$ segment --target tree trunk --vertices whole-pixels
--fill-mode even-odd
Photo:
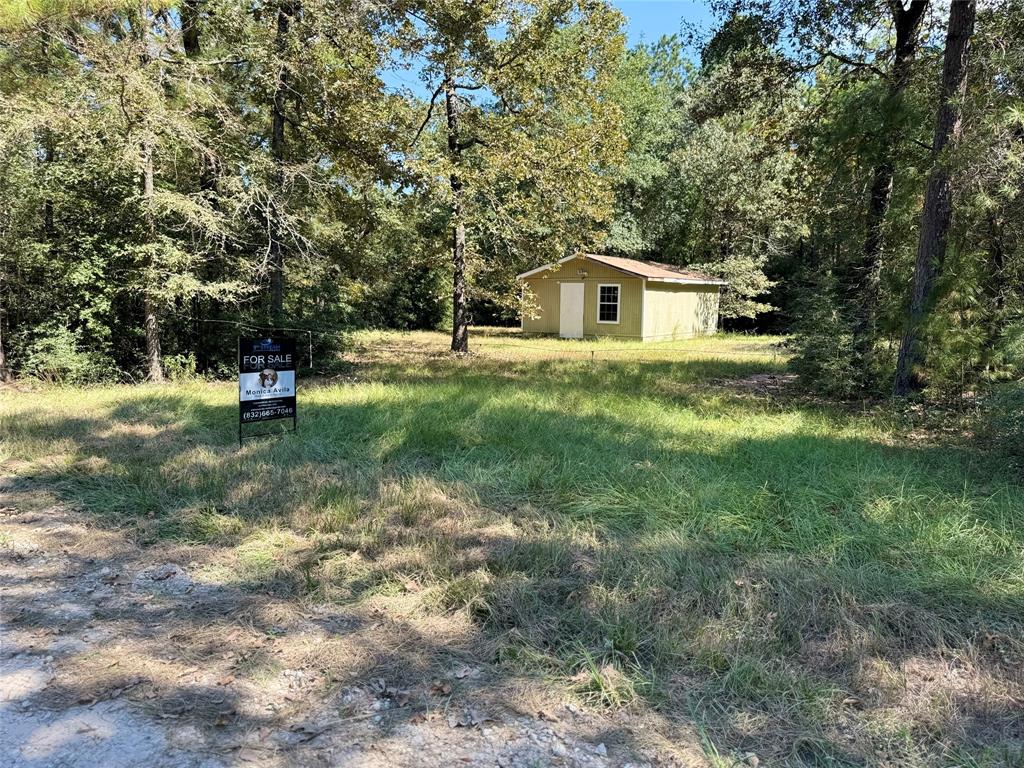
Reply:
[[[275,188],[269,211],[270,293],[270,312],[273,323],[281,323],[283,316],[284,284],[284,263],[285,257],[282,239],[281,215],[279,200],[283,193],[285,182],[284,166],[285,156],[285,105],[289,83],[289,72],[283,62],[286,52],[287,35],[290,27],[291,15],[295,13],[295,6],[281,5],[278,12],[275,45],[279,60],[279,72],[273,99],[270,151],[275,167]]]
[[[199,8],[201,0],[184,0],[180,8],[182,43],[186,57],[194,58],[201,53],[199,22],[200,12]]]
[[[8,383],[12,381],[13,377],[7,363],[5,349],[3,341],[3,329],[4,311],[0,306],[0,383]]]
[[[461,354],[469,353],[469,323],[468,300],[466,284],[466,261],[465,256],[466,234],[463,203],[463,184],[457,172],[461,159],[462,146],[460,142],[459,111],[459,98],[456,92],[453,77],[446,75],[444,86],[446,106],[448,153],[454,167],[449,179],[453,198],[452,213],[453,323],[451,351]]]
[[[50,185],[50,170],[45,170],[46,177],[45,181],[47,193],[43,203],[43,224],[44,236],[47,242],[52,241],[55,235],[54,212],[54,199],[49,195]],[[53,136],[49,129],[44,128],[42,132],[42,141],[43,155],[42,160],[44,168],[48,169],[53,162],[55,156]]]
[[[987,352],[986,368],[990,366],[992,361],[991,353],[995,350],[1006,319],[1005,314],[1008,285],[1005,272],[1006,266],[1006,255],[1003,226],[994,213],[990,213],[988,219],[988,276],[986,282],[986,297],[989,303],[986,334],[987,341],[982,348]]]
[[[976,13],[976,0],[953,0],[950,5],[940,96],[932,148],[934,162],[927,184],[909,309],[898,357],[894,386],[895,396],[905,396],[920,385],[914,372],[922,357],[920,337],[922,323],[929,309],[935,282],[944,261],[952,215],[953,185],[948,154],[944,152],[948,145],[955,146],[961,132],[961,116],[959,102],[966,90],[968,60]]]
[[[894,123],[900,109],[910,77],[912,64],[917,51],[921,26],[928,0],[912,0],[909,7],[904,7],[901,0],[890,0],[896,34],[895,53],[887,97],[883,109],[883,127],[880,138],[881,145],[880,160],[873,170],[867,212],[867,229],[861,264],[852,271],[853,284],[849,293],[854,300],[853,346],[866,385],[874,345],[884,240],[884,225],[891,204],[894,175],[895,155],[900,143],[900,137]]]
[[[149,288],[153,279],[151,255],[143,266],[144,279],[143,294],[144,325],[146,341],[147,377],[151,382],[163,382],[161,343],[158,301]],[[154,143],[151,136],[146,135],[142,141],[140,149],[142,202],[145,228],[150,244],[156,243],[156,230],[154,212]],[[141,64],[145,66],[150,63],[151,57],[148,49],[150,33],[147,1],[143,0],[139,4],[139,35]]]
[[[39,132],[41,145],[43,150],[42,163],[44,170],[44,177],[43,182],[47,193],[44,199],[42,213],[44,238],[48,242],[52,241],[55,233],[54,222],[54,202],[50,194],[50,175],[49,167],[55,159],[54,137],[50,128],[42,127]],[[40,39],[41,49],[44,60],[48,60],[49,52],[48,34],[41,34]]]
[[[148,273],[146,277],[147,286],[143,293],[144,313],[144,323],[146,339],[148,375],[149,380],[155,382],[163,382],[161,343],[157,301],[148,288],[148,284],[154,277]],[[152,240],[155,236],[155,224],[153,210],[154,186],[153,146],[151,140],[147,138],[142,145],[142,179],[144,214],[147,228]],[[150,271],[152,264],[148,263],[146,272]]]
[[[996,218],[995,214],[990,214],[988,219],[989,227],[989,259],[990,277],[988,283],[990,298],[996,316],[1001,316],[1006,304],[1007,287],[1005,275],[1006,261],[1003,226]],[[994,324],[998,328],[998,323]]]
[[[200,7],[203,0],[183,0],[180,8],[182,47],[187,59],[197,59],[201,54]],[[206,371],[208,367],[208,356],[202,324],[202,317],[204,313],[204,303],[197,293],[190,298],[193,318],[191,344],[195,354],[199,371]],[[198,182],[200,191],[209,199],[212,208],[219,209],[216,193],[216,174],[215,161],[208,153],[204,152],[197,158],[199,175]],[[206,279],[209,271],[208,262],[204,261],[199,269],[199,279]],[[218,120],[212,110],[207,110],[204,114],[210,122]],[[218,299],[214,298],[209,302],[216,307]]]
[[[182,45],[185,54],[188,59],[197,59],[201,54],[200,19],[200,6],[203,0],[186,0],[180,5]],[[212,205],[217,208],[217,199],[214,194],[216,187],[216,168],[215,159],[204,151],[198,159],[199,166],[199,186],[201,191],[210,197]],[[216,114],[209,110],[204,113],[212,121],[217,121]]]

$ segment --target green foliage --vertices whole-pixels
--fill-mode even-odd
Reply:
[[[995,359],[1018,376],[1024,375],[1024,319],[1010,324],[1001,330],[999,339],[996,344],[995,351]]]
[[[1024,380],[999,384],[984,403],[986,436],[1002,455],[1008,458],[1019,471],[1024,472]]]
[[[85,384],[111,380],[116,377],[116,370],[111,361],[98,353],[82,349],[79,335],[64,326],[49,324],[39,328],[35,339],[28,345],[23,370],[27,375],[48,383]]]
[[[926,15],[917,37],[918,52],[897,68],[893,33],[900,6],[875,2],[778,2],[719,3],[721,24],[705,47],[689,113],[705,136],[680,165],[682,175],[702,168],[701,148],[708,147],[707,172],[691,185],[688,199],[695,202],[687,226],[703,221],[702,205],[722,218],[709,217],[708,231],[686,241],[684,260],[706,243],[720,244],[721,259],[745,255],[736,272],[753,277],[749,315],[765,310],[756,303],[773,304],[795,321],[797,360],[806,387],[841,397],[873,397],[889,392],[910,299],[926,175],[934,160],[929,151],[941,61],[925,44],[944,35],[943,15]],[[934,295],[929,296],[924,362],[916,375],[928,385],[926,396],[950,403],[971,397],[991,382],[1013,375],[1013,367],[999,349],[1004,330],[1018,321],[1024,308],[1020,201],[1022,154],[1019,96],[1024,35],[1018,0],[983,7],[976,28],[968,92],[964,105],[964,136],[948,150],[957,194],[948,251]],[[874,184],[889,180],[875,252],[871,212],[879,206]],[[777,282],[764,297],[760,273]],[[735,220],[741,247],[729,235]],[[721,137],[705,126],[720,126]]]
[[[697,268],[728,280],[721,307],[725,328],[792,330],[806,386],[846,398],[887,393],[908,304],[941,60],[928,41],[942,38],[941,14],[927,15],[900,96],[894,96],[893,8],[879,0],[748,0],[712,3],[719,23],[700,40],[668,38],[626,50],[620,13],[600,0],[470,3],[430,0],[391,5],[303,0],[301,14],[276,5],[250,12],[233,0],[164,4],[49,1],[5,4],[0,20],[0,321],[6,361],[18,373],[60,349],[99,356],[133,379],[151,370],[143,317],[152,313],[168,373],[229,371],[237,328],[270,324],[276,259],[283,260],[283,318],[273,323],[318,331],[317,357],[326,363],[352,327],[434,328],[452,316],[453,176],[458,176],[471,306],[477,319],[515,324],[518,295],[514,274],[586,247]],[[949,156],[958,183],[949,253],[929,311],[921,376],[932,398],[967,401],[988,386],[1020,376],[1019,329],[1024,313],[1024,128],[1024,32],[1021,0],[1002,0],[979,10],[962,137]],[[880,167],[893,171],[876,264],[866,268],[870,192]],[[459,151],[451,150],[441,82],[452,82],[460,114]],[[395,86],[416,77],[426,88]]]
[[[466,230],[466,274],[472,299],[506,309],[517,307],[519,291],[514,275],[600,239],[611,209],[612,189],[609,177],[620,162],[624,147],[618,105],[606,97],[613,70],[623,56],[622,16],[604,3],[537,0],[532,2],[454,3],[443,0],[424,0],[417,4],[420,22],[409,33],[402,50],[422,63],[421,76],[432,95],[418,137],[408,150],[406,161],[426,208],[445,212],[447,239],[458,218]],[[449,101],[457,113],[457,136],[446,112]],[[446,83],[452,88],[450,100],[443,89]]]
[[[622,107],[629,146],[617,183],[616,215],[610,228],[608,247],[628,255],[689,266],[730,281],[720,308],[726,321],[738,318],[753,319],[775,309],[765,298],[775,283],[766,275],[805,231],[801,159],[786,146],[785,137],[796,118],[800,88],[780,75],[777,56],[756,36],[753,40],[710,43],[716,54],[705,58],[699,71],[681,60],[680,43],[672,38],[631,52],[618,72],[610,94]],[[781,100],[760,99],[765,77],[780,81]]]
[[[168,379],[174,382],[186,382],[197,378],[197,362],[194,354],[190,353],[186,354],[181,354],[165,356],[164,362]]]
[[[677,102],[684,88],[685,76],[679,41],[666,37],[652,46],[641,46],[626,52],[607,88],[607,96],[620,109],[623,130],[627,143],[625,156],[615,175],[615,211],[609,227],[605,246],[610,250],[632,257],[642,258],[656,249],[656,238],[663,225],[660,219],[666,212],[671,166],[669,156],[683,134],[687,115]]]
[[[790,343],[797,353],[793,359],[792,366],[805,388],[844,400],[855,394],[857,377],[852,339],[849,327],[838,308],[839,304],[836,294],[836,280],[826,274],[812,288],[804,292],[804,298],[797,311],[799,318]]]

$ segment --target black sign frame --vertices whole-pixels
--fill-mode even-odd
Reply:
[[[239,448],[243,443],[243,439],[297,432],[297,387],[295,339],[281,336],[243,337],[239,335],[238,342],[239,403]],[[289,418],[293,421],[291,430],[277,431],[243,435],[243,425]],[[287,374],[286,379],[291,382],[290,395],[275,395],[275,390],[282,374]],[[259,389],[259,395],[244,400],[243,394],[251,395]]]

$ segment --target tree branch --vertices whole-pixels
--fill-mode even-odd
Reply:
[[[518,109],[509,104],[505,97],[503,95],[499,95],[499,99],[502,106],[508,113],[515,115],[521,115],[523,111],[522,109]]]
[[[888,79],[889,75],[885,72],[873,64],[856,60],[834,51],[830,50],[826,51],[816,51],[820,56],[833,58],[840,62],[857,69],[867,69],[881,78]]]
[[[416,133],[410,145],[410,148],[415,145],[423,131],[425,129],[432,117],[432,113],[436,100],[443,90],[443,85],[437,87],[433,93],[428,108],[427,113],[422,123]]]
[[[199,65],[206,66],[238,65],[251,63],[249,59],[230,57],[232,58],[214,59],[185,60],[179,57],[161,57],[160,61],[169,65],[182,65],[195,66]]]

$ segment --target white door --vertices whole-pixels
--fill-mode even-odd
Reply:
[[[584,284],[580,282],[561,282],[560,287],[560,317],[559,330],[561,338],[582,338],[584,325]]]

